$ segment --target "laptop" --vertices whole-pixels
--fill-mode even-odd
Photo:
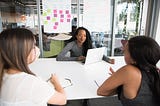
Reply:
[[[86,58],[84,64],[85,65],[94,63],[102,61],[103,56],[105,51],[105,47],[102,47],[98,48],[88,49]]]

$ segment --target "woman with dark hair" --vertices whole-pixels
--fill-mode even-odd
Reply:
[[[80,61],[84,60],[87,53],[87,50],[92,48],[92,43],[89,31],[85,28],[83,27],[79,27],[75,32],[71,42],[67,44],[60,54],[58,55],[56,59],[58,60],[56,61]],[[65,56],[70,50],[70,57]]]
[[[125,106],[159,106],[160,104],[160,75],[159,70],[156,65],[160,59],[160,47],[157,42],[153,39],[149,37],[143,36],[137,36],[132,38],[131,38],[125,46],[124,51],[124,57],[126,64],[126,65],[119,69],[115,72],[111,69],[110,68],[111,74],[111,75],[98,89],[96,94],[106,96],[111,95],[115,95],[117,92],[122,104]]]
[[[47,106],[47,102],[49,104],[57,104],[62,105],[66,104],[66,95],[64,90],[60,84],[56,75],[52,75],[51,78],[50,82],[55,86],[53,87],[49,85],[48,82],[44,81],[38,77],[30,70],[28,65],[33,62],[38,58],[40,53],[39,48],[34,44],[36,44],[34,36],[32,32],[27,29],[21,28],[17,28],[13,29],[9,29],[5,30],[0,33],[0,106]]]
[[[87,54],[88,49],[92,49],[93,48],[92,43],[92,42],[91,38],[90,33],[87,29],[83,27],[79,27],[75,32],[73,38],[72,36],[72,41],[65,46],[63,50],[59,53],[56,59],[58,61],[84,61]],[[103,59],[108,62],[114,64],[114,59],[109,59],[108,57],[104,56]],[[66,55],[69,51],[70,52],[70,56],[66,56]]]

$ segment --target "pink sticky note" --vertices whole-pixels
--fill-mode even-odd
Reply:
[[[53,26],[53,29],[57,29],[57,26]]]
[[[71,15],[69,14],[68,13],[67,18],[71,18]]]
[[[50,16],[45,17],[48,19],[46,20],[50,20]]]
[[[64,19],[60,19],[60,22],[64,22]]]
[[[66,14],[69,14],[69,10],[66,10]]]
[[[64,17],[63,13],[61,16],[60,14],[60,18],[64,18]]]
[[[53,13],[56,14],[57,14],[57,10],[53,10]]]
[[[55,22],[55,25],[58,25],[58,22]]]
[[[63,10],[59,10],[59,13],[62,14],[63,12]]]

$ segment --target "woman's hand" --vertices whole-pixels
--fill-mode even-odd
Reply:
[[[114,64],[115,63],[115,59],[110,59],[109,62],[110,64]]]
[[[50,82],[53,84],[58,83],[60,83],[58,78],[56,74],[51,74]]]
[[[115,73],[113,69],[110,67],[110,69],[108,70],[110,70],[109,74],[112,75],[114,73]]]
[[[65,105],[67,101],[66,99],[66,95],[65,91],[61,85],[58,78],[56,74],[52,74],[50,80],[50,82],[54,85],[54,89],[56,90],[54,94],[50,99],[48,102],[50,104],[56,104]]]
[[[79,56],[78,59],[78,61],[82,61],[85,60],[85,56]]]

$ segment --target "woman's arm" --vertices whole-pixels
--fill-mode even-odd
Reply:
[[[73,41],[69,43],[64,47],[64,48],[58,55],[56,58],[57,61],[73,61],[77,60],[77,57],[67,57],[66,55],[69,51],[70,53],[70,51],[75,43]]]
[[[112,73],[108,73],[112,75],[111,76],[103,82],[103,84],[98,88],[97,93],[99,95],[106,96],[113,95],[117,93],[117,87],[124,84],[123,73],[124,68],[123,67],[121,68],[116,72],[113,72],[112,68],[110,68],[110,72]]]
[[[117,72],[113,72],[113,70],[109,70],[111,71],[111,76],[107,79],[104,81],[104,83],[98,88],[97,93],[98,95],[109,96],[107,95],[112,95],[116,93],[117,93],[117,88],[120,86],[124,87],[123,88],[123,93],[126,98],[131,98],[129,99],[135,98],[139,90],[141,82],[141,74],[140,70],[136,67],[132,65],[126,65],[124,66],[116,71]]]
[[[55,74],[51,76],[50,82],[54,85],[55,89],[56,90],[54,94],[50,99],[48,102],[49,104],[53,104],[64,105],[66,104],[66,94],[62,86],[61,86],[59,81],[56,75]]]

